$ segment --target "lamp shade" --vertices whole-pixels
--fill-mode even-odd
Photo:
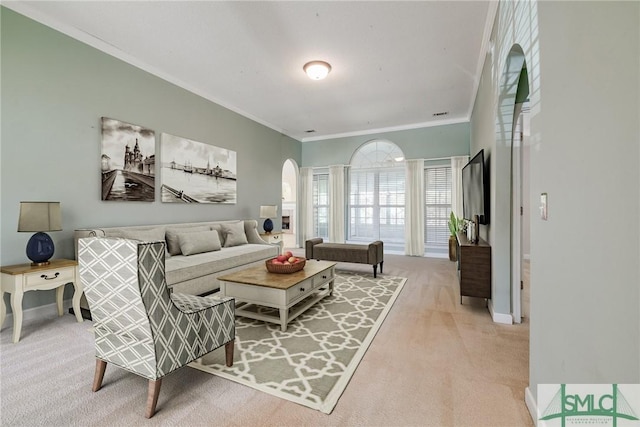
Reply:
[[[262,205],[264,206],[260,206],[260,218],[262,219],[269,218],[273,218],[277,217],[277,206],[275,205]]]
[[[18,232],[37,232],[58,231],[62,231],[61,210],[60,202],[20,202],[20,210],[18,228]]]

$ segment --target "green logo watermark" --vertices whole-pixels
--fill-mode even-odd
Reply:
[[[538,388],[538,408],[544,408],[539,419],[538,426],[555,426],[559,425],[563,427],[567,425],[610,426],[617,427],[640,426],[640,420],[637,415],[640,411],[640,385],[636,384],[626,385],[606,384],[540,384]]]

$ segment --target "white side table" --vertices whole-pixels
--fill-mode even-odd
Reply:
[[[281,232],[272,232],[270,233],[264,233],[260,234],[261,238],[270,244],[279,246],[279,254],[282,254],[284,247],[283,233]]]
[[[50,261],[50,264],[42,266],[33,266],[29,264],[13,265],[0,268],[1,275],[0,288],[0,329],[6,317],[6,306],[4,300],[4,293],[11,293],[11,305],[13,312],[13,343],[17,343],[20,338],[23,314],[22,309],[22,301],[24,292],[36,290],[47,290],[56,289],[56,298],[58,315],[63,316],[63,300],[64,284],[72,282],[75,289],[72,301],[74,312],[78,323],[83,321],[80,308],[80,301],[83,291],[79,278],[76,260],[56,259]]]

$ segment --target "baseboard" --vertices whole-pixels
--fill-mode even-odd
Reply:
[[[538,426],[537,404],[535,399],[531,391],[530,387],[526,387],[525,392],[525,402],[530,415],[533,421],[534,425]]]
[[[57,305],[54,301],[54,303],[48,304],[27,309],[23,311],[23,325],[31,320],[40,319],[45,316],[49,315],[53,313],[57,313]],[[7,313],[5,321],[3,325],[1,325],[3,329],[10,326],[11,328],[13,325],[13,313]],[[63,313],[72,307],[72,299],[63,300]]]
[[[499,313],[494,311],[493,306],[492,300],[490,298],[488,301],[488,306],[492,319],[495,323],[508,324],[510,325],[513,324],[513,319],[511,315],[512,314]]]

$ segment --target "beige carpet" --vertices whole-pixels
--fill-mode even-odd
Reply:
[[[11,328],[5,325],[0,334],[0,426],[151,426],[155,425],[200,426],[533,426],[524,402],[524,390],[528,383],[529,323],[510,326],[493,323],[483,301],[466,298],[460,303],[454,263],[445,260],[385,255],[384,274],[409,278],[407,282],[332,413],[328,415],[213,375],[189,368],[180,370],[164,378],[158,404],[158,412],[150,421],[143,417],[147,383],[144,379],[111,367],[107,368],[103,389],[96,393],[90,392],[94,366],[92,335],[87,332],[91,322],[77,323],[72,315],[56,318],[55,307],[51,307],[51,315],[24,323],[20,344],[11,344]],[[369,274],[370,266],[350,264],[338,266]]]

